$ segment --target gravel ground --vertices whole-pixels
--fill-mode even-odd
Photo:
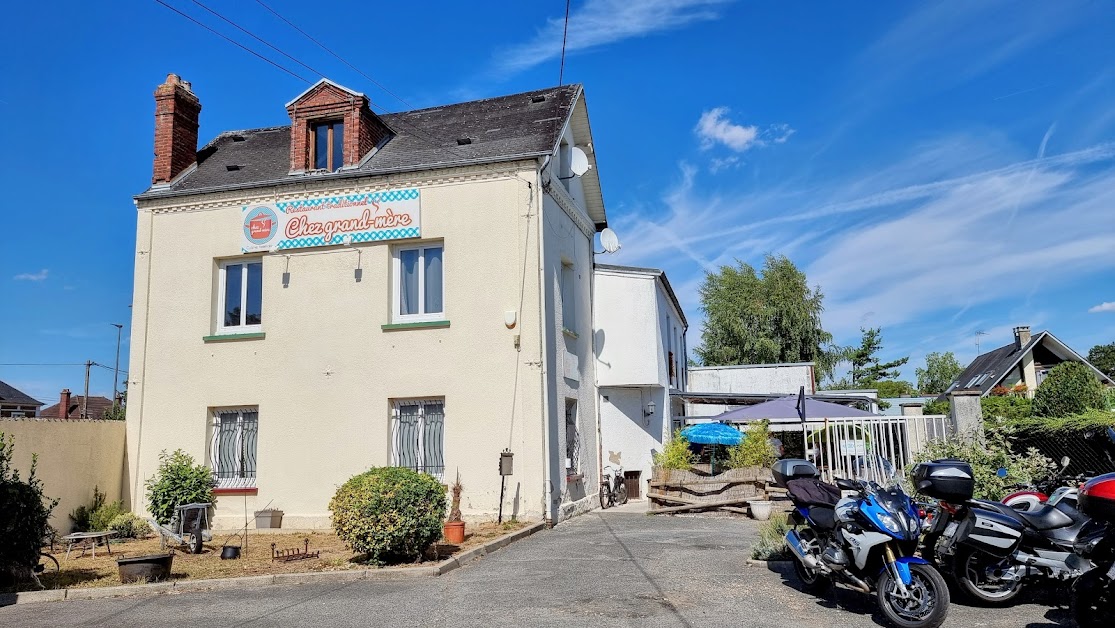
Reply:
[[[120,599],[32,604],[0,608],[1,626],[150,626],[167,622],[215,626],[419,626],[450,625],[462,628],[500,626],[691,626],[885,626],[870,597],[845,589],[836,589],[821,599],[799,591],[791,567],[749,567],[744,564],[758,530],[753,521],[733,518],[648,516],[634,512],[593,512],[514,544],[471,565],[438,578],[417,581],[328,583],[295,586],[279,585],[257,588]],[[1034,589],[1024,603],[1008,609],[985,609],[953,604],[946,625],[1003,628],[1068,626],[1067,613],[1055,604],[1065,596],[1054,589]]]

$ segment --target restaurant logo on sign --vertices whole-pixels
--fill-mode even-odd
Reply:
[[[418,188],[351,195],[243,206],[242,252],[246,253],[420,237],[420,196]]]

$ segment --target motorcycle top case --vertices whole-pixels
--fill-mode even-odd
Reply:
[[[1108,523],[1115,523],[1115,473],[1109,473],[1094,478],[1086,483],[1079,491],[1077,503],[1077,508],[1090,518]]]
[[[801,459],[783,459],[775,463],[772,467],[772,474],[778,487],[786,488],[788,481],[796,479],[819,478],[820,474],[817,468],[812,463],[807,460]]]
[[[917,464],[913,472],[913,483],[917,492],[947,502],[962,503],[972,498],[974,490],[974,475],[971,467],[967,462],[960,460],[945,459]]]

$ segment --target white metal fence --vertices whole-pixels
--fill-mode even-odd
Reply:
[[[821,470],[823,479],[830,482],[839,477],[866,479],[884,483],[895,471],[903,475],[914,459],[930,442],[950,436],[954,430],[948,416],[929,415],[925,416],[881,416],[825,419],[800,423],[771,424],[771,430],[784,432],[801,429],[805,455]]]

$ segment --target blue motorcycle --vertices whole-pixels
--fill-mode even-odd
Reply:
[[[838,479],[835,486],[821,481],[817,468],[807,460],[780,460],[772,469],[777,485],[787,489],[796,509],[789,516],[792,528],[785,537],[793,556],[796,574],[808,590],[817,592],[835,581],[867,594],[874,593],[881,610],[891,623],[902,628],[935,628],[945,622],[950,602],[949,591],[943,578],[927,561],[915,556],[921,527],[916,504],[901,490],[893,473],[884,487],[874,481]],[[853,492],[855,497],[842,497],[843,492]]]

